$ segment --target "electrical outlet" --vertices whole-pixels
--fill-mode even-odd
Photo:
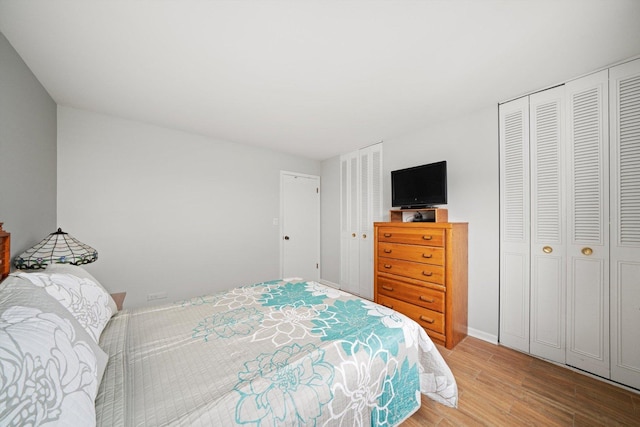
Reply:
[[[147,297],[147,301],[150,301],[162,299],[166,299],[167,297],[167,292],[159,292],[157,293],[148,294]]]

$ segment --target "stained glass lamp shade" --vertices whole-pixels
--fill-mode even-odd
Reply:
[[[14,259],[14,266],[19,269],[44,269],[48,265],[53,263],[79,265],[87,264],[97,260],[98,254],[96,250],[89,246],[79,241],[59,228],[56,232],[52,233],[40,242]]]

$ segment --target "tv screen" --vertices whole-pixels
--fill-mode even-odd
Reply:
[[[392,171],[391,174],[392,206],[404,208],[421,208],[429,206],[442,205],[447,203],[447,179],[446,160],[414,167]]]

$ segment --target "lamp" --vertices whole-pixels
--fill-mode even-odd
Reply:
[[[14,266],[19,269],[44,269],[50,263],[79,265],[91,263],[97,260],[98,254],[96,250],[89,246],[79,241],[59,228],[56,232],[52,233],[40,242],[14,259]]]

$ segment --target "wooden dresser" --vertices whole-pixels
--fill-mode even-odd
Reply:
[[[433,341],[451,349],[467,335],[468,251],[467,247],[468,223],[431,222],[375,222],[374,227],[374,288],[375,302],[387,306],[408,316],[424,327],[426,331]]]

